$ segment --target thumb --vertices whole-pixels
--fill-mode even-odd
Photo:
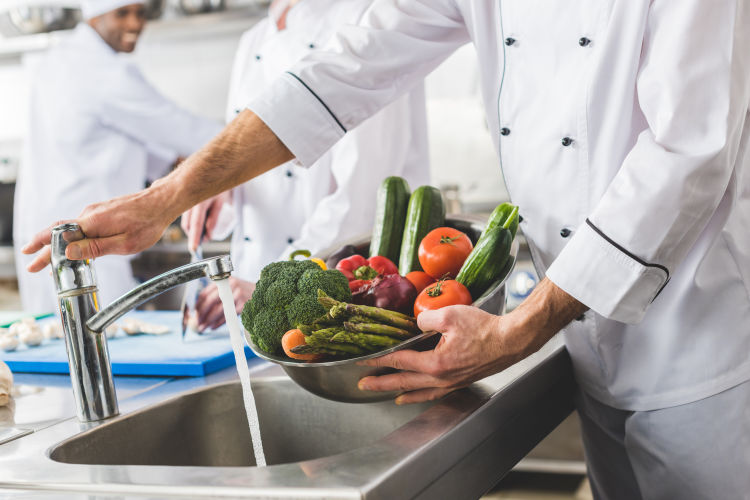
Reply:
[[[423,331],[429,331],[434,330],[440,332],[444,331],[444,322],[443,320],[444,314],[437,310],[428,310],[420,313],[417,319],[418,327]]]
[[[76,241],[69,244],[66,249],[66,257],[71,260],[95,259],[104,255],[115,254],[123,255],[128,253],[125,247],[125,238],[121,235],[102,238],[89,238]]]

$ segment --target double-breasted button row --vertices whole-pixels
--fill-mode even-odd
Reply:
[[[566,136],[566,137],[562,138],[561,140],[561,144],[566,147],[570,146],[574,143],[574,139],[571,138]],[[508,127],[502,127],[500,130],[500,134],[503,136],[507,136],[510,135],[511,131]]]
[[[587,37],[581,37],[578,41],[579,46],[584,47],[588,47],[592,42],[592,40]],[[511,46],[515,44],[517,40],[515,38],[511,37],[506,37],[508,38],[505,38],[504,42],[506,46]]]
[[[314,49],[316,48],[316,44],[314,42],[310,42],[308,45],[309,50],[310,49]],[[256,60],[260,60],[262,59],[262,55],[260,54],[255,54],[255,56],[254,56]]]

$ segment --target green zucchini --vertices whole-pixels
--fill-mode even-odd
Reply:
[[[518,207],[509,203],[502,203],[495,208],[490,216],[486,227],[479,238],[481,240],[488,231],[494,227],[499,226],[505,227],[510,230],[513,238],[515,238],[519,223]]]
[[[399,260],[403,233],[410,194],[410,189],[406,180],[396,176],[390,176],[383,180],[377,194],[376,217],[370,247],[370,256],[382,255],[395,263]]]
[[[467,258],[456,277],[456,281],[466,286],[474,300],[478,298],[497,280],[504,269],[509,258],[513,236],[510,229],[500,226],[495,226],[484,232],[482,236]]]
[[[418,251],[421,241],[428,232],[445,224],[445,208],[440,190],[431,186],[421,186],[414,191],[409,200],[405,226],[403,233],[399,262],[399,274],[403,276],[412,271],[421,270],[418,258]]]

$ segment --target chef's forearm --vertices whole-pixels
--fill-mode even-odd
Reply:
[[[513,322],[516,327],[511,330],[518,333],[505,339],[511,344],[513,351],[521,354],[521,359],[537,351],[557,333],[572,321],[579,317],[588,310],[586,306],[568,294],[548,279],[544,278],[525,301],[504,318]]]
[[[286,147],[266,125],[251,111],[245,110],[221,132],[206,145],[182,163],[168,176],[154,183],[153,188],[154,195],[160,200],[160,206],[165,208],[175,217],[201,201],[239,185],[293,158],[293,156]]]

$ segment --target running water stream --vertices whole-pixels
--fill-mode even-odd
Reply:
[[[249,426],[256,466],[262,467],[266,466],[262,443],[258,416],[254,397],[252,391],[247,362],[244,351],[244,341],[241,324],[236,313],[233,296],[228,279],[215,280],[223,307],[227,325],[230,333],[230,337],[236,364],[242,387],[243,399]]]

